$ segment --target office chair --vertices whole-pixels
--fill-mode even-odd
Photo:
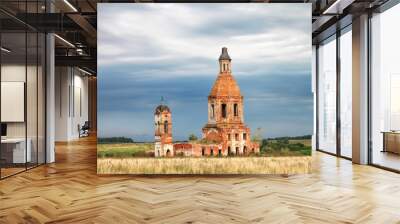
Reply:
[[[90,124],[89,126],[89,121],[85,121],[84,125],[83,126],[79,128],[79,124],[78,126],[79,130],[79,138],[82,137],[87,137],[89,134]]]

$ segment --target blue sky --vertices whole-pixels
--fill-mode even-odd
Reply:
[[[226,46],[232,59],[232,70],[244,97],[244,109],[245,121],[254,133],[258,127],[263,137],[289,136],[311,134],[313,119],[313,99],[311,91],[311,12],[309,4],[256,4],[98,4],[98,116],[99,128],[98,133],[100,137],[121,136],[131,137],[138,141],[151,141],[154,137],[154,110],[163,95],[172,112],[174,140],[184,140],[192,133],[201,136],[201,128],[207,123],[207,97],[218,74],[218,59],[222,47]]]

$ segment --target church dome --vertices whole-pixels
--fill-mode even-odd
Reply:
[[[170,112],[170,110],[168,106],[164,105],[159,105],[155,110],[155,114],[159,114],[165,111]]]
[[[228,96],[241,97],[240,89],[234,78],[231,74],[219,74],[213,86],[209,95],[210,96]]]
[[[230,69],[231,59],[228,53],[228,48],[224,47],[223,46],[221,54],[219,58],[220,66],[220,72],[213,86],[209,95],[211,97],[222,96],[226,96],[241,97],[240,89],[233,76]],[[227,59],[230,62],[226,62]]]

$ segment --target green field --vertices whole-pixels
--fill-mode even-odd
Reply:
[[[98,144],[97,149],[97,154],[98,158],[116,158],[137,157],[153,157],[154,155],[154,144],[152,143],[121,143],[119,144]]]
[[[260,142],[260,156],[274,156],[307,156],[311,155],[311,139],[295,139],[285,140],[265,139]],[[120,143],[116,144],[114,143],[112,144],[98,144],[98,148],[97,155],[100,158],[118,158],[141,157],[154,157],[154,143]]]
[[[278,139],[280,140],[272,139],[265,139],[261,141],[260,146],[260,150],[262,155],[267,156],[311,156],[311,139]]]

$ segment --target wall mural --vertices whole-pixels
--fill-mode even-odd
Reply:
[[[290,174],[310,172],[312,135],[313,131],[313,97],[311,83],[311,4],[105,4],[98,5],[98,48],[98,86],[99,107],[98,112],[98,174]]]

